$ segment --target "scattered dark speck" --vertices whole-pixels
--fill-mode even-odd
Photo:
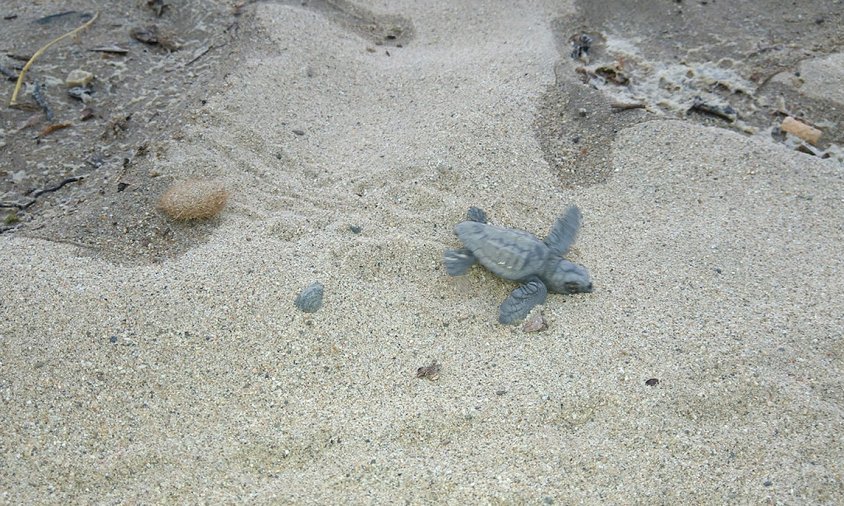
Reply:
[[[501,396],[505,394],[506,392],[506,390],[502,390],[504,389],[496,391],[496,395]]]
[[[291,131],[296,135],[300,136],[304,136],[306,132],[300,129],[295,129]]]
[[[117,184],[117,191],[120,192],[124,191],[129,185],[128,183],[121,182]]]
[[[715,268],[714,270],[717,274],[721,274],[722,272],[723,271],[719,268]]]
[[[362,231],[362,227],[361,227],[357,225],[350,225],[349,228],[350,231],[355,234],[360,234]]]
[[[763,483],[763,486],[768,487],[772,486],[772,481],[768,480]]]
[[[659,380],[656,378],[651,378],[647,380],[646,380],[645,384],[648,386],[655,386],[659,384]]]
[[[111,335],[109,339],[110,343],[116,343],[118,339],[116,335]]]

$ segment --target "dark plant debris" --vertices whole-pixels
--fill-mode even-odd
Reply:
[[[417,370],[416,374],[416,378],[422,379],[426,379],[431,381],[435,381],[439,378],[441,367],[434,359],[431,364],[426,366],[420,367]]]

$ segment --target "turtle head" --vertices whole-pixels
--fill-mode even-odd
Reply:
[[[590,275],[584,267],[563,259],[559,260],[551,264],[543,277],[547,284],[549,291],[562,294],[585,293],[592,292],[593,287]]]

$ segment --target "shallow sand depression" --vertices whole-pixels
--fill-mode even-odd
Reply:
[[[15,236],[2,236],[0,254],[5,259],[0,327],[0,495],[8,503],[58,502],[461,503],[834,503],[844,501],[844,397],[842,171],[840,164],[794,152],[763,138],[656,116],[618,129],[604,146],[607,177],[586,184],[550,168],[534,129],[542,94],[553,83],[560,52],[549,22],[571,8],[485,4],[472,9],[400,3],[368,7],[412,20],[414,38],[400,47],[378,45],[315,11],[268,2],[254,5],[255,43],[177,141],[162,141],[150,158],[165,179],[212,178],[226,184],[230,201],[207,240],[161,263],[123,263],[82,252],[74,246]],[[543,235],[570,203],[581,207],[585,223],[569,258],[589,268],[596,286],[592,294],[550,296],[542,309],[550,328],[533,334],[496,323],[497,306],[515,286],[475,266],[465,277],[449,278],[442,267],[442,251],[459,245],[451,230],[472,205],[484,208],[493,222]],[[323,305],[314,315],[300,312],[292,303],[299,291],[316,280],[325,286]],[[437,380],[416,379],[416,370],[436,360],[442,367]]]

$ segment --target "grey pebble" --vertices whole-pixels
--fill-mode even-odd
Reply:
[[[302,290],[296,298],[294,302],[297,307],[304,312],[309,313],[314,313],[322,306],[322,302],[324,290],[324,286],[319,282],[314,282]]]

